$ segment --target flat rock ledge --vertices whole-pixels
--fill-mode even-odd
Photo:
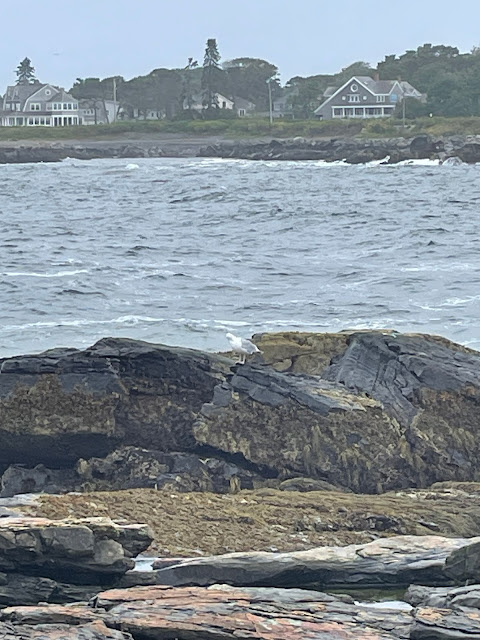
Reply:
[[[72,602],[90,597],[106,586],[112,586],[129,570],[136,566],[133,558],[150,546],[152,538],[146,525],[118,524],[106,518],[55,521],[44,518],[24,517],[5,517],[0,520],[0,606],[46,602]]]
[[[179,640],[285,640],[408,640],[478,640],[480,636],[480,618],[478,610],[465,608],[460,610],[421,607],[411,611],[383,608],[379,609],[353,603],[347,598],[308,590],[260,588],[242,589],[221,585],[209,587],[176,588],[157,586],[105,591],[92,600],[90,605],[19,607],[6,608],[0,614],[0,637],[4,640],[22,639],[63,640],[166,640],[175,638]]]
[[[291,587],[328,589],[337,588],[357,588],[406,587],[411,584],[436,585],[446,585],[455,583],[447,569],[451,557],[479,544],[480,538],[464,539],[435,536],[398,536],[390,538],[382,538],[363,545],[351,545],[343,547],[320,547],[309,550],[289,553],[274,553],[262,552],[236,553],[185,560],[173,565],[164,566],[162,559],[154,563],[154,573],[152,578],[156,583],[177,586],[206,586],[219,583],[241,586]],[[463,577],[457,573],[456,578]]]

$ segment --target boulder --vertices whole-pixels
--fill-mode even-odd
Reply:
[[[427,585],[440,585],[453,584],[444,571],[444,562],[451,552],[470,544],[471,539],[447,538],[436,536],[397,536],[390,538],[383,538],[361,545],[351,545],[344,547],[321,547],[303,551],[286,553],[250,552],[189,559],[172,566],[154,563],[157,584],[180,586],[194,585],[203,586],[222,583],[238,586],[255,586],[309,588],[313,586],[320,589],[355,588],[403,587],[413,583]],[[474,540],[480,543],[480,537]]]
[[[480,582],[480,541],[478,541],[452,552],[446,560],[445,567],[445,572],[451,579],[457,583],[476,582]]]
[[[272,347],[272,338],[254,337],[271,366],[267,367],[255,363],[237,366],[232,377],[218,385],[212,400],[204,405],[193,431],[196,441],[227,454],[241,456],[260,470],[285,476],[308,476],[363,493],[372,493],[412,486],[427,486],[439,480],[473,480],[479,473],[480,449],[476,438],[480,397],[480,354],[438,337],[387,332],[356,332],[348,334],[326,335],[324,345],[320,337],[300,341],[282,336],[280,346]],[[315,376],[302,375],[302,367],[315,372]]]
[[[192,350],[172,348],[125,339],[104,339],[85,351],[70,349],[54,349],[38,355],[0,359],[0,464],[49,464],[54,467],[71,466],[79,459],[104,456],[122,444],[172,451],[192,449],[196,444],[192,431],[193,422],[203,403],[210,401],[215,386],[231,362],[223,357]]]
[[[476,609],[480,609],[480,584],[475,584],[455,588],[447,587],[428,587],[417,585],[411,585],[405,593],[405,600],[414,606],[431,607],[449,609],[456,609],[466,607]]]
[[[6,574],[9,580],[11,574],[16,574],[45,577],[71,584],[98,584],[107,583],[133,568],[135,564],[133,558],[148,547],[153,539],[147,525],[120,525],[106,518],[94,518],[78,520],[49,520],[45,518],[25,517],[8,517],[0,520],[0,570]],[[47,581],[44,586],[48,590],[51,586]],[[7,587],[14,583],[6,581]]]

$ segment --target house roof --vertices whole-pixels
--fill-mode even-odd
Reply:
[[[234,103],[236,108],[242,108],[249,109],[255,108],[256,104],[248,100],[238,96],[234,96]]]
[[[29,84],[25,83],[20,83],[22,84],[8,86],[5,96],[5,101],[16,101],[23,102],[40,89],[43,85],[40,83]]]
[[[75,101],[75,98],[70,94],[63,89],[64,88],[54,87],[53,85],[49,85],[56,89],[57,93],[48,100],[48,102],[58,102],[71,101]]]

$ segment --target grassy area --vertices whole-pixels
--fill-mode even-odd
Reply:
[[[0,141],[37,140],[113,139],[127,137],[161,136],[163,134],[178,134],[188,136],[220,136],[229,138],[273,137],[286,138],[300,136],[310,137],[351,136],[359,134],[362,129],[362,123],[358,121],[275,121],[272,127],[267,119],[248,119],[177,121],[136,121],[120,122],[109,125],[62,127],[8,127],[0,128]]]
[[[215,120],[173,121],[129,121],[106,125],[66,127],[0,127],[0,141],[10,141],[33,140],[42,141],[94,139],[113,140],[128,137],[159,137],[163,134],[178,134],[184,136],[218,136],[235,139],[264,137],[281,138],[305,137],[309,138],[322,137],[348,137],[359,136],[369,138],[406,136],[410,137],[423,133],[434,135],[480,134],[480,117],[458,118],[426,117],[407,122],[407,127],[403,129],[401,121],[396,118],[368,120],[329,120],[325,121],[309,120],[302,121],[276,120],[271,126],[267,118],[254,118]]]

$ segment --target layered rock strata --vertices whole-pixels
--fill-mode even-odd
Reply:
[[[218,355],[124,339],[105,338],[87,350],[59,349],[32,356],[22,356],[0,360],[0,464],[48,465],[54,469],[75,467],[76,476],[66,474],[67,481],[93,487],[118,488],[159,485],[185,473],[191,473],[186,487],[226,491],[251,487],[259,478],[284,480],[301,476],[358,492],[378,493],[393,489],[430,485],[439,480],[475,481],[480,475],[480,446],[477,439],[480,392],[480,354],[438,337],[387,332],[349,332],[340,334],[278,334],[254,337],[264,353],[245,365],[234,365],[231,359]],[[140,482],[133,472],[115,478],[115,467],[131,465],[129,459],[146,462],[147,474]],[[37,486],[35,478],[25,478],[26,491]],[[111,454],[120,447],[136,447],[119,454]],[[179,452],[197,455],[197,459],[179,456]],[[140,449],[149,449],[148,462]],[[192,465],[203,471],[191,474]],[[224,460],[206,464],[206,459]]]
[[[171,566],[164,567],[161,561],[154,564],[156,583],[177,586],[195,585],[204,586],[221,583],[237,586],[299,587],[308,588],[313,586],[320,589],[353,588],[406,587],[411,584],[435,585],[454,584],[446,568],[449,557],[480,543],[480,538],[467,539],[445,538],[438,536],[396,536],[377,540],[361,545],[350,545],[343,547],[321,547],[299,552],[283,553],[254,552],[229,554],[185,560]]]
[[[135,566],[134,558],[151,544],[152,537],[146,525],[121,525],[104,518],[95,518],[76,520],[53,521],[43,518],[7,517],[0,519],[0,605],[25,604],[41,602],[73,602],[90,597],[104,586],[115,584],[120,577]]]

